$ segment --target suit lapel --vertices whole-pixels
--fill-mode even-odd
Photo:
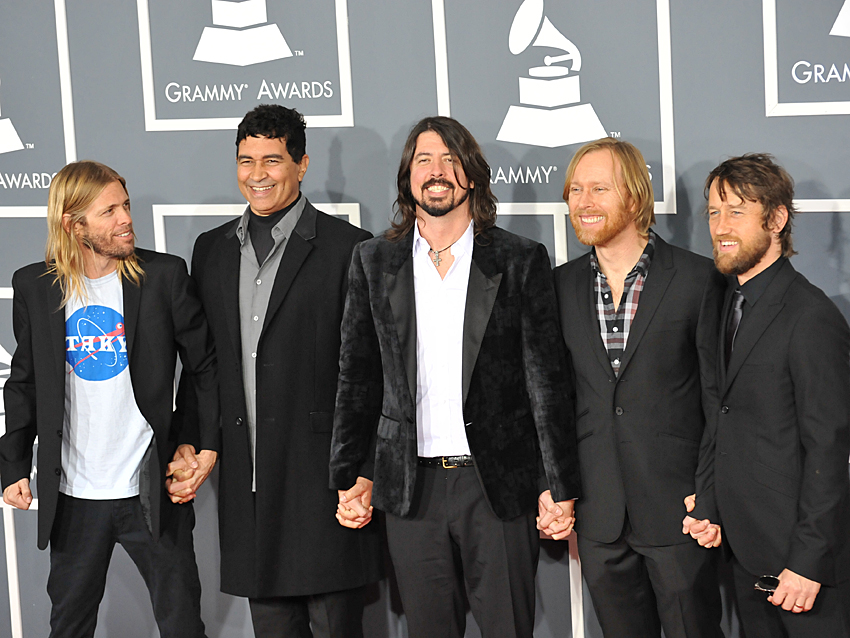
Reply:
[[[590,264],[590,258],[586,255],[583,267],[577,271],[578,280],[575,287],[576,295],[576,304],[581,321],[586,333],[587,342],[596,357],[598,362],[603,368],[606,375],[613,376],[613,371],[600,332],[599,322],[594,291],[595,274]]]
[[[140,307],[141,289],[142,284],[136,285],[127,278],[123,276],[122,281],[122,285],[124,308],[124,327],[126,342],[128,361],[133,362],[133,349],[138,321]]]
[[[645,282],[644,287],[640,294],[637,311],[628,333],[628,339],[621,363],[619,376],[621,377],[638,346],[659,306],[668,287],[676,271],[673,262],[672,254],[667,245],[661,238],[656,236],[655,252]]]
[[[61,291],[58,284],[53,283],[53,276],[47,275],[42,278],[48,287],[45,299],[46,303],[45,313],[48,317],[49,333],[50,342],[53,346],[54,352],[54,368],[55,372],[64,385],[64,380],[66,356],[66,336],[65,313],[64,308],[59,308],[61,301]]]
[[[788,261],[781,268],[751,311],[742,321],[735,339],[732,355],[730,359],[723,389],[724,393],[731,385],[753,348],[762,336],[770,324],[784,307],[783,299],[786,291],[796,276],[796,272]]]
[[[416,350],[417,336],[412,250],[413,231],[398,243],[389,245],[390,257],[383,275],[396,329],[411,399],[415,404],[416,398],[417,354]]]
[[[316,224],[317,210],[305,200],[305,206],[297,223],[286,244],[275,278],[264,321],[263,332],[267,329],[284,300],[298,273],[313,248],[311,242],[316,236]],[[260,338],[262,342],[262,333]]]
[[[493,249],[492,245],[483,246],[475,243],[471,262],[464,318],[462,348],[462,399],[464,406],[467,397],[475,364],[498,292],[503,273],[496,272],[497,266],[488,259]]]
[[[725,352],[726,334],[727,330],[728,316],[734,289],[733,285],[727,285],[724,298],[721,314],[721,319],[720,334],[717,346],[717,354],[716,358],[717,364],[717,375],[716,377],[719,381],[719,387],[726,388],[727,364]]]

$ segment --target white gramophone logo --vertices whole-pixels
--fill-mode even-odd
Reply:
[[[3,117],[0,121],[0,153],[5,153],[23,149],[24,147],[10,119]],[[3,113],[0,110],[0,115]]]
[[[838,36],[850,37],[850,0],[845,0],[843,5],[833,25],[829,35]]]
[[[580,79],[578,73],[583,62],[578,48],[555,27],[544,14],[544,0],[524,0],[514,17],[509,36],[509,48],[512,54],[518,55],[530,47],[546,47],[564,51],[561,55],[546,55],[543,59],[544,65],[530,68],[527,77],[519,77],[519,98],[523,106],[511,105],[497,136],[497,140],[552,148],[585,142],[607,136],[606,131],[591,104],[580,104]],[[562,62],[571,62],[570,68],[557,64]]]
[[[268,23],[266,0],[211,0],[214,27],[205,27],[196,49],[193,60],[239,66],[246,66],[294,56],[276,23]]]

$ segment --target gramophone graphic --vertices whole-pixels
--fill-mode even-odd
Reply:
[[[496,140],[551,148],[586,142],[608,135],[591,104],[580,104],[580,79],[577,74],[581,68],[582,60],[578,47],[555,28],[544,14],[544,0],[524,0],[514,18],[509,35],[509,48],[512,54],[518,55],[530,47],[545,47],[564,51],[561,55],[546,55],[543,59],[544,65],[530,68],[527,77],[519,77],[520,102],[525,106],[510,106]],[[571,62],[570,68],[557,64],[562,62]]]
[[[845,1],[833,25],[829,35],[836,36],[850,37],[850,0],[845,0]]]
[[[0,121],[0,154],[24,149],[24,147],[10,119],[3,117]]]
[[[196,49],[193,60],[239,66],[246,66],[289,57],[293,55],[278,26],[273,23],[267,24],[267,13],[266,0],[211,0],[214,27],[205,27]]]

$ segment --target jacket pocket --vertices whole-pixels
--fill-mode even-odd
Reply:
[[[399,422],[383,415],[381,415],[378,426],[377,433],[378,437],[384,439],[396,439],[398,436],[400,426]]]

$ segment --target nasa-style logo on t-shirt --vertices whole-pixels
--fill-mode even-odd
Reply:
[[[82,379],[90,381],[104,381],[115,377],[127,367],[128,361],[123,316],[111,308],[99,305],[90,305],[77,310],[66,321],[66,359],[73,373]]]

